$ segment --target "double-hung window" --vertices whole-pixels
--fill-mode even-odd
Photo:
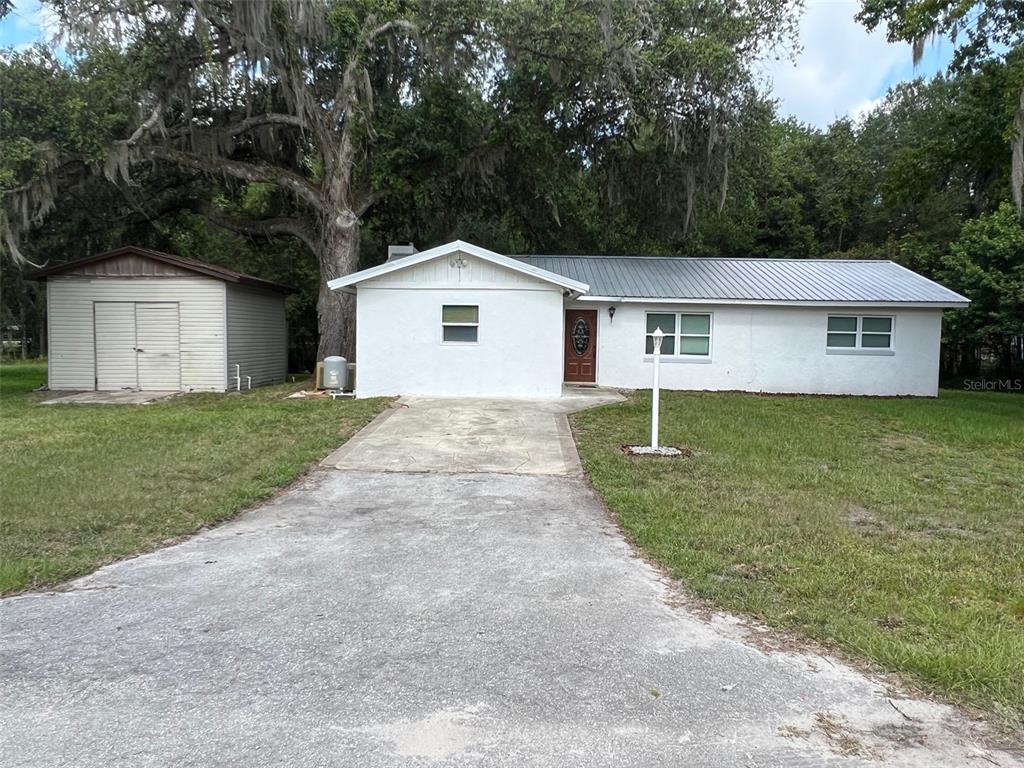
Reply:
[[[661,355],[683,358],[710,357],[711,341],[711,315],[707,313],[677,313],[649,312],[646,316],[645,354],[652,355],[654,348],[654,331],[659,327],[664,335],[661,348]]]
[[[869,316],[829,315],[827,323],[827,349],[834,350],[861,349],[866,350],[892,350],[893,318],[888,316]]]
[[[479,305],[442,305],[442,340],[446,343],[476,343],[478,339],[479,317]]]

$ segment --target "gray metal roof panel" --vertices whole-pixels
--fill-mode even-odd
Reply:
[[[679,299],[715,301],[760,301],[777,302],[966,304],[968,299],[891,261],[657,257],[617,256],[538,256],[514,257],[532,265],[590,285],[590,295],[620,298]]]

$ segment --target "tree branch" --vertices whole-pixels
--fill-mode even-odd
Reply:
[[[305,121],[299,116],[281,113],[265,113],[247,118],[236,125],[229,127],[229,132],[233,135],[237,135],[248,131],[256,127],[264,125],[285,125],[305,129],[308,127]]]
[[[278,217],[261,220],[251,220],[241,219],[221,212],[213,208],[209,208],[205,212],[207,219],[216,226],[237,233],[271,238],[275,236],[292,236],[302,241],[315,255],[319,251],[319,246],[313,234],[309,231],[300,219],[288,217]]]
[[[371,191],[363,195],[352,207],[352,211],[356,216],[361,218],[366,212],[371,207],[388,195],[388,191]]]
[[[179,150],[156,146],[145,148],[148,155],[156,159],[168,161],[183,167],[209,174],[220,172],[230,176],[250,182],[273,183],[281,188],[294,194],[296,198],[308,204],[318,212],[326,212],[323,197],[319,188],[294,172],[261,163],[241,162],[214,156],[203,157]]]
[[[302,130],[309,128],[308,124],[299,116],[282,113],[264,113],[257,115],[251,116],[235,124],[221,126],[213,125],[209,126],[183,125],[169,135],[173,138],[181,138],[189,135],[193,132],[215,132],[219,130],[226,130],[229,135],[236,136],[263,125],[283,125],[298,128]]]
[[[161,122],[162,104],[158,103],[154,108],[148,118],[142,123],[135,130],[125,143],[130,146],[134,145],[139,141],[156,126]]]
[[[348,114],[356,86],[356,74],[361,67],[360,52],[358,46],[352,51],[350,60],[347,65],[343,74],[341,83],[335,95],[331,112],[332,124],[338,124]],[[375,40],[383,35],[403,31],[411,37],[417,37],[419,30],[414,23],[404,19],[397,19],[380,25],[366,34],[362,42],[366,49],[370,49]]]

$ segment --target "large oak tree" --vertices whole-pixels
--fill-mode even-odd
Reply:
[[[111,182],[129,189],[143,166],[150,174],[162,167],[208,176],[228,189],[261,184],[278,190],[273,215],[242,219],[231,206],[208,206],[210,221],[239,231],[297,238],[317,257],[321,275],[318,309],[321,355],[353,351],[352,299],[326,289],[326,281],[357,269],[361,221],[375,204],[403,183],[374,162],[386,143],[401,145],[402,135],[380,136],[379,126],[399,124],[395,116],[420,106],[440,80],[477,93],[492,115],[456,170],[466,181],[493,173],[497,159],[522,149],[501,142],[508,104],[526,94],[540,103],[533,126],[585,167],[606,167],[611,186],[623,143],[657,147],[665,165],[665,198],[677,198],[684,233],[701,205],[724,200],[730,159],[743,136],[745,115],[758,100],[752,68],[761,57],[785,48],[795,33],[794,4],[783,0],[512,0],[498,4],[474,0],[248,0],[49,0],[62,30],[71,68],[92,68],[93,76],[115,85],[110,111],[99,116],[86,153],[75,142],[31,141],[20,171],[8,181],[0,217],[0,234],[13,256],[34,223],[67,200],[66,191],[84,171],[100,171]]]

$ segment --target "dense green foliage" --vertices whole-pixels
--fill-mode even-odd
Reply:
[[[947,323],[947,371],[1021,373],[1020,295],[1020,223],[999,204],[1013,200],[1011,146],[1024,72],[1024,50],[1007,31],[1017,22],[997,15],[987,37],[959,50],[956,69],[947,76],[899,84],[862,120],[841,119],[823,130],[778,118],[771,100],[758,90],[747,60],[792,33],[792,21],[775,2],[750,3],[745,14],[717,13],[684,0],[651,0],[618,6],[611,18],[595,16],[578,0],[524,0],[499,6],[452,4],[424,31],[439,37],[434,56],[367,60],[374,118],[362,136],[354,179],[373,201],[360,216],[355,267],[378,263],[389,243],[414,240],[421,248],[460,237],[503,252],[558,252],[893,259],[977,300],[979,306]],[[272,181],[254,181],[161,161],[132,166],[130,183],[110,184],[102,176],[109,146],[141,119],[135,100],[173,57],[165,30],[152,28],[155,39],[135,47],[95,44],[65,64],[42,50],[0,55],[0,189],[15,189],[44,174],[59,156],[57,207],[23,238],[22,250],[34,263],[56,262],[130,241],[237,268],[298,287],[289,304],[295,368],[309,367],[316,354],[318,292],[323,282],[324,254],[284,232],[228,225],[307,217],[300,204]],[[428,5],[370,2],[328,7],[329,38],[316,39],[323,59],[311,74],[333,84],[367,19],[413,17]],[[232,161],[274,163],[317,184],[324,171],[320,152],[289,128],[231,143]],[[945,29],[940,4],[894,4],[873,0],[864,4],[865,23],[888,25],[892,39],[918,39],[908,30]],[[38,292],[5,260],[3,325],[41,325]],[[248,100],[224,95],[242,82],[215,78],[203,82],[203,99],[223,104],[206,117],[225,131]],[[978,220],[1000,229],[1000,258],[994,261],[971,224]],[[261,96],[286,110],[276,84]],[[616,46],[623,47],[622,60],[608,61]],[[657,25],[640,11],[657,8]],[[898,15],[928,12],[930,21]]]
[[[1013,371],[1021,358],[1024,342],[1024,230],[1015,209],[1005,203],[995,212],[967,222],[943,261],[942,276],[950,283],[958,286],[973,299],[971,307],[964,312],[954,314],[950,319],[950,333],[957,342],[953,352],[962,355],[978,348],[986,349],[996,356],[999,371]],[[969,371],[971,366],[960,363],[957,369]]]

